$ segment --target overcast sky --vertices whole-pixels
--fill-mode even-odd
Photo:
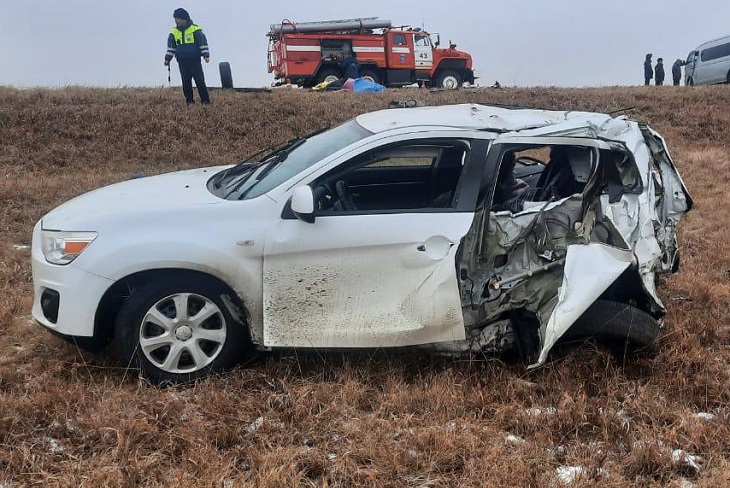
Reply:
[[[207,34],[212,54],[206,73],[210,86],[220,85],[217,62],[230,61],[236,86],[265,86],[273,80],[266,68],[267,33],[269,24],[281,21],[285,17],[298,22],[372,16],[393,20],[395,25],[410,24],[441,34],[443,44],[450,40],[473,55],[475,67],[481,74],[480,84],[529,85],[585,86],[639,84],[643,83],[642,61],[649,51],[669,65],[677,58],[685,59],[689,51],[704,41],[730,33],[730,2],[723,0],[471,0],[371,0],[364,2],[321,0],[278,1],[174,0],[0,0],[4,51],[0,67],[0,85],[31,86],[155,86],[167,84],[167,71],[162,65],[168,31],[173,27],[172,11],[183,6]],[[173,83],[179,83],[179,76],[173,64]]]

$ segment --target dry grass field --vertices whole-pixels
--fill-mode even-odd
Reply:
[[[507,89],[478,92],[441,93],[389,91],[382,95],[288,92],[265,94],[214,93],[214,105],[185,107],[177,89],[128,89],[0,90],[0,487],[34,486],[220,486],[409,486],[481,486],[560,487],[572,477],[572,486],[632,486],[719,487],[730,485],[730,87],[706,88]],[[608,111],[634,106],[631,116],[650,124],[664,135],[697,205],[681,226],[682,271],[668,278],[660,292],[669,310],[657,355],[620,360],[600,350],[582,348],[529,373],[523,364],[506,364],[491,358],[460,360],[427,357],[420,353],[385,351],[344,355],[291,352],[267,356],[223,376],[186,387],[156,388],[106,358],[83,354],[30,322],[32,296],[28,246],[32,227],[44,213],[69,198],[138,173],[154,174],[178,169],[235,162],[254,150],[405,98],[415,98],[427,104],[475,102]],[[677,448],[697,457],[698,469],[677,453]]]

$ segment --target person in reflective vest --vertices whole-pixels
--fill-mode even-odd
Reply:
[[[194,23],[185,9],[177,8],[173,15],[176,25],[168,36],[167,47],[164,64],[168,67],[173,57],[177,59],[183,86],[183,91],[187,105],[194,103],[192,81],[195,80],[201,102],[205,104],[211,103],[203,72],[201,57],[208,63],[210,55],[207,39],[201,28]]]

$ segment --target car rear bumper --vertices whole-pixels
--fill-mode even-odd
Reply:
[[[34,228],[32,251],[32,269],[34,296],[32,315],[35,321],[58,334],[82,337],[90,337],[94,335],[94,326],[96,310],[103,295],[113,282],[80,269],[72,263],[64,266],[50,264],[45,260],[41,248],[40,223]]]

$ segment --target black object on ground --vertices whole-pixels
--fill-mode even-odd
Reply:
[[[219,68],[221,83],[222,88],[227,89],[233,89],[234,85],[233,86],[233,81],[231,67],[229,62],[219,62]]]

